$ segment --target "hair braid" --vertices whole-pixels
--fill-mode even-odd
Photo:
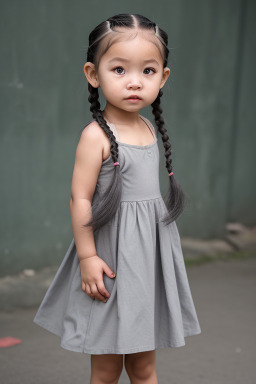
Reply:
[[[167,224],[168,224],[176,219],[184,209],[185,200],[185,196],[179,184],[172,174],[169,178],[169,187],[166,195],[164,199],[168,212],[168,213],[162,221]],[[166,166],[169,175],[172,171],[172,148],[167,131],[164,125],[164,120],[162,116],[162,109],[160,105],[160,99],[163,94],[164,93],[160,90],[157,97],[153,103],[151,104],[152,108],[152,112],[154,116],[157,127],[162,136],[163,145],[165,150]]]
[[[89,222],[83,225],[85,227],[92,226],[94,231],[95,231],[108,222],[114,215],[119,205],[120,199],[121,201],[122,184],[120,168],[119,166],[114,166],[113,177],[107,189],[104,193],[100,198],[100,201],[96,204],[92,204],[92,217]],[[113,162],[118,162],[118,145],[115,137],[112,131],[104,118],[101,110],[100,109],[99,96],[98,89],[93,87],[88,83],[89,95],[88,100],[91,104],[90,109],[94,118],[106,134],[110,140],[110,151]]]
[[[99,97],[98,89],[93,87],[92,87],[90,83],[88,83],[88,89],[90,94],[87,100],[91,103],[90,110],[92,113],[93,118],[97,121],[108,137],[111,141],[111,146],[110,151],[112,156],[113,162],[117,162],[118,160],[118,144],[116,143],[116,139],[113,133],[103,116],[102,112],[100,108]]]

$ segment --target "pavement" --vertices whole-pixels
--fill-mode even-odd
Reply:
[[[157,350],[157,359],[156,364],[158,384],[255,384],[255,326],[256,322],[255,299],[256,252],[249,257],[217,259],[197,265],[187,266],[187,273],[202,332],[200,335],[185,337],[186,345],[178,348],[165,348]],[[90,384],[90,355],[66,350],[60,347],[60,339],[32,322],[37,309],[37,305],[25,308],[14,308],[0,312],[0,338],[9,336],[22,339],[21,344],[0,349],[1,383],[8,384],[81,384]],[[118,384],[130,384],[130,381],[124,367]]]

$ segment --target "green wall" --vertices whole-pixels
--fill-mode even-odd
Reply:
[[[140,13],[152,19],[169,34],[170,62],[171,74],[163,90],[162,104],[166,123],[173,148],[173,169],[188,198],[186,209],[177,222],[182,236],[207,238],[224,236],[226,221],[239,221],[247,225],[255,224],[255,207],[256,186],[254,174],[255,154],[255,69],[256,65],[255,48],[255,0],[226,0],[162,1],[158,2],[96,1],[55,1],[10,0],[0,1],[1,13],[1,125],[0,129],[1,221],[0,276],[15,273],[25,268],[37,268],[60,263],[73,236],[69,208],[70,191],[76,148],[81,130],[91,119],[89,108],[86,78],[83,73],[89,34],[94,27],[109,16],[120,13]],[[168,178],[161,146],[161,190],[165,194]],[[140,112],[154,123],[151,111],[148,107]],[[105,101],[101,98],[103,109]]]

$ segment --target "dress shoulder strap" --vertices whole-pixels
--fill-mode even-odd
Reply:
[[[141,117],[145,122],[148,126],[151,132],[155,139],[157,138],[156,136],[155,129],[151,122],[146,118],[144,116],[140,115]]]
[[[114,135],[117,141],[120,141],[118,133],[116,128],[114,124],[109,122],[108,123],[108,124]]]

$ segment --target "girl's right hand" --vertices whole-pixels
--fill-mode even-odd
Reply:
[[[111,278],[115,277],[114,273],[104,261],[97,255],[96,255],[80,260],[81,280],[81,289],[91,297],[93,298],[97,298],[105,303],[110,296],[110,294],[106,289],[103,280],[103,271]]]

